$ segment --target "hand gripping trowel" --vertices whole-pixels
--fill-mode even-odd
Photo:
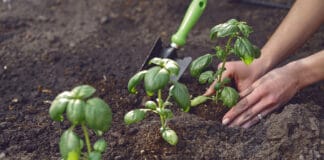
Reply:
[[[176,51],[178,49],[183,46],[186,42],[187,35],[196,23],[202,14],[206,6],[207,0],[193,0],[188,8],[180,26],[179,25],[178,31],[174,34],[172,35],[171,40],[171,45],[166,48],[162,47],[162,42],[160,37],[155,41],[154,45],[151,50],[150,54],[146,57],[144,62],[142,65],[140,70],[146,69],[150,60],[155,57],[165,58],[169,58],[174,60],[179,64],[180,68],[180,70],[178,76],[173,78],[174,80],[178,80],[184,72],[189,65],[193,58],[189,57],[185,57],[181,58],[177,56]]]

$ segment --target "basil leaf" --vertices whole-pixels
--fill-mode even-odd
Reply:
[[[177,75],[179,74],[180,67],[179,66],[175,61],[168,59],[164,59],[165,61],[165,63],[163,67],[168,70],[170,74]]]
[[[92,129],[101,131],[105,132],[106,131],[111,127],[112,119],[112,112],[110,107],[106,102],[99,98],[91,98],[86,102],[85,113],[85,118],[87,126]]]
[[[202,84],[208,83],[209,84],[213,82],[215,78],[214,79],[214,75],[213,71],[206,71],[202,73],[199,77],[199,83]]]
[[[222,79],[222,84],[225,85],[230,84],[231,83],[231,79],[227,77],[224,77],[223,81]]]
[[[245,64],[251,64],[254,59],[255,58],[259,57],[261,51],[251,44],[251,43],[247,38],[243,37],[238,37],[234,45],[234,54],[241,58],[242,60]]]
[[[71,94],[76,98],[81,99],[85,99],[90,97],[95,93],[96,89],[91,86],[87,85],[80,85],[82,86],[78,86],[72,89]]]
[[[225,23],[217,25],[212,28],[210,32],[210,37],[212,40],[216,38],[217,37],[224,37],[236,34],[239,30],[238,26],[237,26],[239,22],[237,20],[233,19],[230,20]]]
[[[73,96],[71,92],[69,91],[65,91],[61,93],[57,95],[58,96],[54,99],[64,98],[69,99],[73,99]]]
[[[101,160],[102,158],[102,157],[101,153],[100,153],[96,151],[93,151],[89,153],[89,158],[88,156],[89,160]]]
[[[224,87],[222,91],[220,96],[220,100],[222,101],[225,106],[230,107],[234,106],[238,101],[239,97],[239,95],[236,90],[230,87]]]
[[[164,117],[166,118],[164,119],[171,119],[173,116],[173,114],[171,110],[169,109],[165,109],[157,108],[157,110],[156,110],[158,114],[163,116]]]
[[[162,135],[163,139],[171,145],[176,145],[178,142],[178,137],[175,131],[174,131],[170,129],[166,129],[162,131]]]
[[[199,105],[203,103],[209,99],[207,96],[199,96],[195,97],[195,98],[191,100],[191,106],[194,107]]]
[[[227,56],[225,50],[220,47],[221,46],[216,46],[215,49],[216,53],[216,57],[221,60],[223,61],[226,57]]]
[[[238,27],[243,36],[247,38],[248,36],[249,38],[249,36],[253,31],[251,27],[246,24],[246,22],[239,22]]]
[[[158,66],[156,66],[151,68],[150,68],[145,75],[144,80],[144,86],[146,91],[150,96],[151,94],[156,92],[160,89],[163,89],[168,83],[170,79],[170,77],[169,72],[165,69]]]
[[[157,104],[153,101],[148,101],[145,103],[145,107],[149,109],[155,110],[157,108]]]
[[[184,112],[188,112],[190,109],[190,97],[189,92],[186,86],[185,85],[178,82],[174,82],[174,85],[170,88],[170,92],[171,96],[182,109]]]
[[[59,144],[59,148],[61,155],[64,159],[68,159],[67,158],[70,153],[70,157],[79,157],[81,152],[82,146],[81,144],[82,140],[71,130],[69,129],[65,131],[60,138]]]
[[[201,56],[196,59],[191,63],[190,68],[190,72],[191,76],[196,77],[196,79],[207,66],[208,68],[208,66],[212,61],[212,56],[211,54],[207,54],[202,56]]]
[[[64,117],[63,119],[63,114],[66,110],[66,108],[68,104],[69,100],[65,98],[56,98],[52,103],[49,110],[49,114],[52,120],[53,119],[55,121],[63,121]]]
[[[79,160],[80,156],[80,154],[75,151],[72,151],[68,153],[67,160]]]
[[[73,99],[75,100],[70,100],[67,106],[66,113],[67,118],[72,124],[76,125],[82,123],[85,119],[85,102],[83,100],[77,99]]]
[[[146,115],[146,114],[145,110],[137,109],[133,110],[132,110],[125,114],[124,118],[124,122],[128,125],[136,123],[144,119]]]
[[[144,79],[145,74],[147,71],[145,70],[143,71],[141,71],[137,73],[132,77],[130,79],[128,82],[128,91],[133,94],[137,94],[136,86]]]
[[[153,58],[149,61],[149,64],[154,64],[162,67],[164,64],[165,63],[162,58],[155,57]]]
[[[103,153],[106,149],[107,148],[107,144],[105,140],[102,138],[98,140],[97,140],[94,145],[93,147],[95,151],[100,152],[98,153]]]

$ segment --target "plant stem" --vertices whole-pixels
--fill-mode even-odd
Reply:
[[[158,91],[158,106],[161,110],[164,109],[162,98],[162,91],[160,88]],[[160,116],[161,123],[163,130],[165,129],[166,125],[165,121],[165,117],[163,115],[159,114]]]
[[[87,128],[83,122],[82,125],[81,123],[82,128],[85,138],[87,149],[89,155],[92,149],[91,148],[91,146],[90,141],[88,133]]]
[[[226,55],[222,60],[222,65],[220,69],[220,74],[218,76],[217,81],[220,83],[222,83],[222,75],[225,70],[225,64],[227,60],[227,55],[228,57],[231,47],[232,46],[230,46],[232,42],[233,36],[230,36],[226,44],[225,51],[225,55]],[[216,104],[217,104],[219,97],[218,98],[219,93],[222,93],[217,91],[216,90],[216,95],[215,100],[216,98]],[[223,88],[222,86],[221,89]]]

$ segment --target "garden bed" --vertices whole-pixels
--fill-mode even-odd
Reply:
[[[177,107],[173,105],[176,117],[170,121],[170,126],[178,133],[179,141],[178,146],[171,146],[164,142],[158,133],[159,120],[157,116],[151,115],[140,123],[127,127],[123,122],[124,114],[132,109],[141,107],[143,92],[138,95],[130,95],[127,90],[128,79],[137,71],[157,36],[161,36],[164,42],[169,42],[169,38],[176,30],[190,1],[174,1],[170,0],[158,1],[142,0],[138,1],[122,0],[39,0],[21,1],[11,0],[11,10],[7,5],[0,2],[0,103],[0,159],[59,159],[58,143],[60,134],[68,127],[68,123],[53,122],[48,114],[50,103],[58,93],[80,84],[89,84],[97,88],[97,96],[101,97],[111,106],[113,113],[112,127],[104,136],[108,143],[108,148],[103,159],[265,159],[319,159],[324,152],[320,146],[322,138],[320,121],[323,117],[324,91],[323,82],[312,85],[302,90],[281,110],[267,117],[260,123],[247,130],[222,126],[220,120],[223,112],[212,105],[199,106],[188,113],[181,113]],[[209,29],[214,25],[233,18],[248,22],[254,29],[252,39],[260,48],[267,40],[289,10],[261,7],[218,0],[220,1],[209,1],[205,12],[189,36],[187,45],[179,51],[179,55],[188,55],[195,58],[210,51],[214,44],[209,39]],[[324,28],[322,27],[299,51],[286,62],[303,57],[323,48]],[[207,86],[202,86],[186,72],[180,81],[188,85],[190,93],[195,96],[204,92]]]

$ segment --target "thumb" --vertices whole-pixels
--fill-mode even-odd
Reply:
[[[215,91],[214,87],[218,81],[216,79],[209,87],[203,95],[205,96],[209,96],[215,93]],[[223,73],[222,76],[222,80],[225,78],[231,78],[232,73],[231,71],[226,69]],[[218,68],[221,68],[222,64],[221,62],[218,66]]]

